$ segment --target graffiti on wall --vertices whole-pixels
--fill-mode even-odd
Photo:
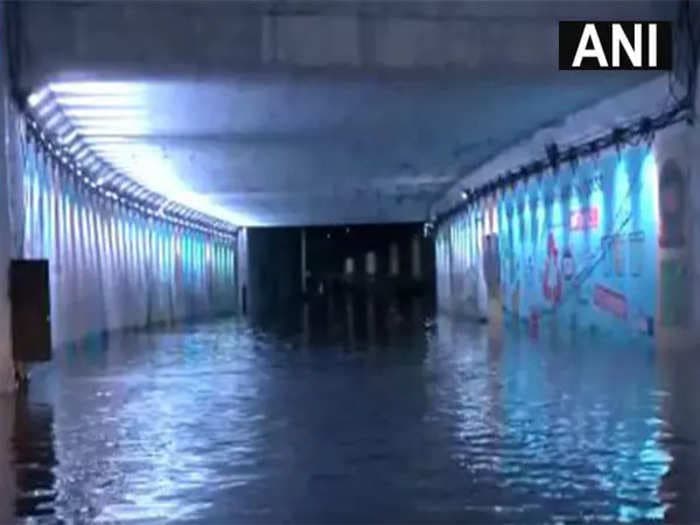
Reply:
[[[632,148],[619,158],[613,154],[604,159],[596,166],[583,166],[577,174],[566,173],[549,178],[546,191],[534,185],[522,190],[539,198],[541,205],[530,203],[531,222],[540,222],[544,243],[533,236],[518,236],[513,251],[517,253],[520,247],[533,250],[525,259],[526,266],[539,259],[540,279],[537,288],[540,292],[527,294],[528,311],[564,317],[571,326],[587,326],[613,330],[632,327],[636,332],[643,326],[645,332],[655,310],[656,285],[653,271],[644,273],[644,260],[655,260],[656,219],[651,212],[656,180],[650,151],[643,148]],[[524,282],[536,283],[526,271],[522,277]],[[521,318],[524,312],[520,309],[511,313]]]

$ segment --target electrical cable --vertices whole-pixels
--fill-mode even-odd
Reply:
[[[612,148],[620,149],[629,145],[636,146],[643,140],[650,141],[656,131],[666,128],[687,118],[689,107],[686,102],[675,106],[653,117],[646,116],[626,126],[616,127],[609,132],[584,142],[561,149],[566,152],[566,161],[577,163],[579,159],[591,157],[596,158],[600,151]],[[468,197],[444,213],[436,217],[435,226],[448,222],[451,218],[478,203],[482,198],[506,188],[512,183],[514,172],[518,174],[515,183],[524,182],[533,175],[538,176],[550,169],[551,163],[548,158],[544,157],[529,163],[521,165],[519,169],[506,171],[512,175],[503,175],[478,187],[467,190]]]
[[[597,154],[602,150],[612,146],[621,147],[623,143],[638,146],[642,141],[651,139],[655,131],[663,129],[684,119],[692,124],[695,116],[695,92],[697,88],[698,60],[700,56],[700,34],[696,34],[691,0],[683,0],[677,12],[675,26],[684,31],[688,44],[687,48],[679,45],[674,46],[673,63],[686,72],[687,93],[680,98],[675,90],[675,82],[673,71],[668,72],[668,96],[662,112],[654,117],[646,116],[641,118],[638,123],[615,129],[609,135],[602,135],[566,149],[568,161],[575,163],[581,158]],[[436,226],[448,221],[452,216],[470,207],[482,197],[509,185],[522,181],[547,169],[547,165],[552,165],[550,159],[546,158],[521,166],[519,170],[508,170],[504,175],[495,178],[497,182],[490,181],[477,188],[469,188],[469,198],[463,199],[461,203],[438,216],[433,221]]]

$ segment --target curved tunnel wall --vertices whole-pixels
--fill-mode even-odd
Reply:
[[[73,342],[96,333],[233,312],[236,308],[236,261],[235,244],[143,215],[96,194],[64,172],[63,167],[29,138],[22,118],[16,115],[11,140],[14,146],[15,166],[11,178],[11,209],[14,257],[28,259],[47,258],[50,264],[52,335],[54,345]]]
[[[628,331],[652,335],[656,314],[657,295],[658,209],[658,173],[654,153],[648,146],[629,147],[621,153],[609,152],[598,160],[581,164],[574,173],[569,166],[562,167],[557,173],[534,179],[457,216],[440,227],[436,239],[439,307],[458,316],[488,317],[488,297],[495,297],[510,317],[524,321],[554,319],[562,326],[608,332]]]

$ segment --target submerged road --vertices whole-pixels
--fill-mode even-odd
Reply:
[[[501,523],[595,521],[700,521],[700,400],[697,359],[639,344],[615,343],[590,335],[536,341],[512,328],[495,341],[485,328],[441,319],[427,331],[420,303],[392,312],[380,304],[339,301],[304,312],[292,312],[283,322],[254,324],[239,320],[223,320],[116,336],[59,351],[52,364],[35,370],[29,391],[15,400],[0,401],[0,517],[51,522],[159,522],[167,520],[207,523]]]

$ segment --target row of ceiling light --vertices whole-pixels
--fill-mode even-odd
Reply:
[[[239,228],[226,221],[215,218],[171,199],[140,184],[119,170],[107,159],[96,150],[95,145],[86,141],[74,123],[75,118],[81,118],[79,107],[66,109],[57,101],[54,89],[47,87],[28,96],[25,111],[30,137],[43,148],[44,152],[63,166],[65,172],[74,176],[88,188],[107,198],[133,209],[147,216],[156,218],[226,240],[235,240]],[[90,108],[90,118],[109,120],[118,117],[116,112],[110,114],[108,109],[100,109],[97,115],[94,108]],[[84,104],[87,98],[81,95],[80,102]],[[106,102],[103,95],[99,102]]]

